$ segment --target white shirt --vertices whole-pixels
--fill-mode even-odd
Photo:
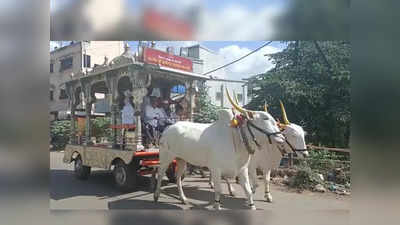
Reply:
[[[154,127],[158,126],[157,125],[157,120],[153,118],[155,118],[155,116],[158,120],[165,121],[167,118],[167,116],[163,108],[153,108],[153,106],[149,105],[148,104],[145,108],[145,121],[147,122]]]

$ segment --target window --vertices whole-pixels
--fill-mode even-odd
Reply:
[[[54,64],[52,63],[50,63],[50,73],[53,73],[54,68]]]
[[[50,101],[53,101],[54,99],[54,91],[52,90],[50,90]]]
[[[91,67],[91,56],[89,55],[84,54],[83,56],[84,58],[84,67],[89,68]]]
[[[72,68],[73,62],[73,57],[67,57],[69,58],[61,59],[60,62],[60,69],[59,71],[61,72],[68,69]]]
[[[220,101],[222,98],[222,93],[221,92],[217,92],[216,95],[216,101]]]
[[[69,98],[68,97],[65,89],[61,89],[60,92],[59,98],[60,100],[65,99]]]
[[[180,56],[188,56],[188,48],[182,47],[180,49]]]
[[[237,94],[238,101],[239,103],[242,102],[243,99],[243,95],[239,93],[240,94]]]

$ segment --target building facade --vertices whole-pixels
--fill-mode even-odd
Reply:
[[[238,101],[239,105],[242,106],[246,105],[248,103],[247,94],[247,86],[245,86],[245,82],[243,81],[230,80],[222,79],[216,79],[212,80],[207,80],[206,84],[208,88],[208,94],[212,103],[214,105],[226,108],[231,108],[232,106],[230,103],[226,94],[225,87],[229,90],[231,97],[233,97],[233,93],[235,93]]]
[[[49,110],[51,115],[50,120],[57,119],[57,118],[64,119],[68,114],[68,98],[64,83],[75,77],[84,76],[86,73],[91,71],[97,65],[101,65],[108,59],[112,59],[122,54],[124,50],[124,41],[78,41],[76,42],[71,42],[67,45],[53,50],[50,53],[50,89]],[[99,96],[100,100],[97,104],[102,105],[101,95]],[[93,109],[96,110],[96,105]]]

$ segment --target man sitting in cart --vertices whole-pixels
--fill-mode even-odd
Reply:
[[[161,106],[161,100],[160,95],[158,89],[155,88],[150,96],[150,104],[146,105],[144,109],[144,123],[146,135],[152,144],[156,144],[160,135],[166,127],[173,123],[171,123],[171,121],[165,111]]]

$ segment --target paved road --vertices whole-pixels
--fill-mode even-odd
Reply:
[[[87,181],[81,181],[74,178],[73,173],[73,164],[64,164],[62,161],[63,154],[58,152],[50,152],[50,208],[53,209],[204,209],[212,209],[212,204],[214,195],[207,182],[207,178],[202,178],[199,176],[185,177],[183,188],[190,204],[184,205],[180,202],[176,185],[172,184],[165,184],[162,188],[162,192],[158,203],[153,203],[153,195],[149,190],[149,178],[143,178],[143,185],[137,191],[126,194],[122,194],[113,188],[113,178],[110,172],[102,170],[94,170]],[[257,191],[255,198],[255,205],[260,210],[284,211],[303,210],[332,210],[340,213],[347,212],[350,208],[350,197],[341,196],[337,196],[333,194],[323,194],[310,192],[299,194],[299,193],[287,191],[286,188],[276,185],[272,185],[271,191],[274,201],[273,203],[268,203],[264,201],[263,192],[263,185],[259,180],[261,186]],[[229,197],[226,185],[224,183],[223,188],[224,195],[222,199],[224,209],[247,209],[244,192],[239,185],[234,184],[234,186],[237,197]]]

